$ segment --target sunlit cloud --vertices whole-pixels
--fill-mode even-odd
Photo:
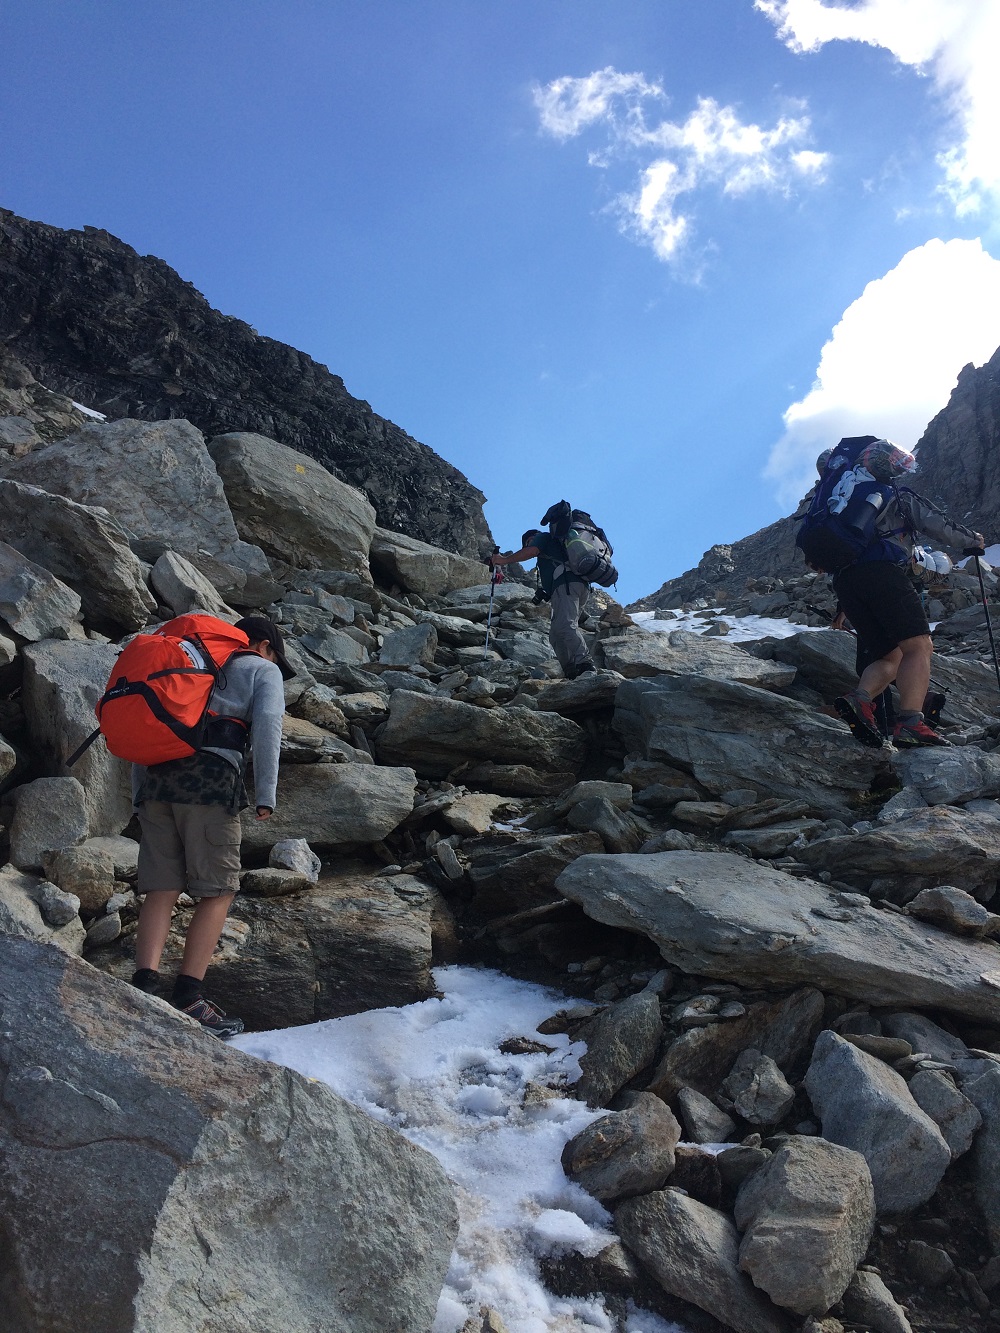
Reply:
[[[814,481],[816,455],[845,435],[873,433],[912,449],[932,417],[946,405],[959,371],[968,363],[983,364],[1000,344],[1000,262],[991,257],[977,240],[934,240],[906,254],[892,271],[871,283],[845,312],[823,348],[812,389],[784,412],[785,433],[773,448],[765,473],[774,483],[782,505],[792,507]]]
[[[828,156],[805,146],[810,136],[810,123],[801,106],[769,128],[742,121],[733,106],[721,106],[712,98],[701,98],[685,120],[651,119],[646,109],[659,108],[666,98],[662,88],[638,73],[622,74],[610,67],[581,78],[563,77],[533,91],[543,131],[564,142],[597,125],[605,130],[606,142],[587,156],[591,165],[605,167],[618,158],[641,163],[635,186],[618,194],[611,205],[623,232],[650,246],[661,260],[674,261],[693,234],[693,203],[678,201],[710,186],[732,197],[763,189],[789,195],[796,184],[822,181]]]
[[[833,41],[855,41],[888,50],[900,63],[930,77],[953,118],[956,141],[939,154],[944,189],[960,215],[978,211],[989,199],[994,205],[1000,201],[1000,84],[996,69],[1000,38],[1000,4],[995,0],[865,0],[855,5],[827,4],[820,0],[754,0],[755,7],[774,22],[782,39],[793,52],[812,52]]]

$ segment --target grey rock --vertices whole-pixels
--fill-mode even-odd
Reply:
[[[243,892],[264,897],[278,897],[293,893],[298,893],[309,889],[311,881],[304,873],[292,869],[267,867],[247,870],[240,875],[240,887]]]
[[[26,452],[42,441],[33,423],[23,416],[15,415],[0,416],[0,446],[13,447],[20,452]]]
[[[820,1139],[793,1137],[741,1186],[735,1205],[735,1224],[744,1234],[740,1246],[740,1267],[775,1303],[803,1315],[822,1315],[842,1297],[868,1247],[875,1221],[875,1199],[871,1176],[865,1160],[858,1152]]]
[[[766,1126],[778,1124],[791,1107],[795,1096],[794,1091],[786,1081],[774,1060],[757,1050],[745,1049],[738,1057],[731,1072],[721,1085],[721,1091],[732,1104],[738,1115],[752,1124]]]
[[[286,714],[282,719],[281,732],[280,762],[290,764],[333,763],[346,762],[349,757],[346,752],[350,749],[339,737],[303,719]]]
[[[870,1169],[879,1213],[906,1213],[933,1195],[951,1160],[951,1152],[936,1124],[916,1103],[903,1079],[886,1065],[829,1031],[819,1036],[804,1084],[822,1123],[823,1137],[862,1153]]]
[[[912,811],[924,808],[929,804],[917,786],[905,786],[885,803],[877,815],[877,823],[890,823],[909,815]]]
[[[695,1088],[683,1087],[677,1092],[677,1100],[687,1140],[699,1144],[728,1142],[735,1128],[735,1121]]]
[[[795,675],[794,668],[756,658],[737,646],[706,639],[701,635],[681,630],[653,634],[641,629],[630,629],[620,636],[604,639],[601,643],[605,665],[628,679],[666,674],[677,676],[696,675],[766,688],[777,689],[791,683]]]
[[[157,604],[145,584],[143,567],[130,548],[126,531],[105,512],[31,485],[0,478],[0,527],[5,541],[29,559],[39,564],[79,595],[85,620],[98,626],[109,625],[131,633],[145,625]]]
[[[449,880],[456,881],[463,878],[465,871],[454,850],[447,841],[439,841],[434,848],[434,855]]]
[[[880,752],[858,746],[841,723],[793,700],[747,685],[698,675],[627,681],[618,689],[613,725],[629,749],[690,772],[712,795],[748,784],[774,797],[807,802],[833,812],[849,813],[851,797],[868,789],[883,763]]]
[[[44,914],[44,905],[47,899],[45,881],[20,871],[10,864],[0,868],[0,947],[3,943],[3,936],[18,936],[37,941],[55,944],[66,951],[79,955],[82,951],[85,933],[82,922],[75,914],[63,925],[59,926],[49,922]]]
[[[310,884],[318,881],[322,865],[320,858],[313,852],[305,838],[292,838],[278,841],[270,850],[268,860],[269,866],[296,872],[304,876]]]
[[[951,1078],[941,1071],[928,1069],[919,1071],[909,1080],[908,1088],[917,1105],[935,1122],[949,1147],[953,1161],[968,1151],[982,1123],[982,1117],[976,1107],[955,1085]]]
[[[195,611],[203,611],[233,622],[237,619],[236,613],[229,608],[211,582],[189,561],[172,550],[167,550],[159,557],[153,566],[150,582],[161,602],[171,609],[176,616]]]
[[[627,814],[623,814],[607,797],[594,796],[582,799],[573,805],[567,817],[570,826],[582,831],[591,831],[597,833],[608,852],[617,853],[637,852],[643,840],[642,836]]]
[[[882,1279],[878,1274],[866,1270],[855,1273],[843,1297],[845,1315],[849,1320],[872,1330],[872,1333],[912,1333],[912,1328],[904,1310],[897,1303]]]
[[[120,936],[122,929],[120,914],[116,911],[97,917],[87,929],[85,945],[89,949],[97,948],[111,943]]]
[[[444,820],[453,830],[463,836],[472,836],[486,833],[493,823],[498,811],[510,803],[508,798],[488,793],[466,793],[459,796],[447,806],[443,813]]]
[[[268,554],[305,569],[337,568],[350,572],[368,569],[367,559],[375,524],[375,510],[362,493],[340,480],[314,459],[262,435],[237,432],[213,437],[207,446],[216,466],[240,534],[247,541],[256,543]]]
[[[77,1333],[149,1333],[169,1327],[235,1329],[336,1327],[350,1333],[430,1327],[457,1227],[452,1191],[435,1159],[314,1081],[206,1038],[170,1007],[40,944],[1,938],[0,995],[8,1035],[0,1052],[4,1088],[3,1212],[9,1223],[1,1268],[8,1303],[22,1328],[67,1328],[68,1310]],[[93,1262],[93,1236],[102,1237],[101,1261]]]
[[[772,1155],[771,1150],[748,1144],[738,1144],[721,1152],[716,1159],[722,1183],[731,1190],[737,1190],[758,1170],[769,1161]]]
[[[978,1078],[964,1081],[962,1090],[979,1112],[983,1122],[971,1149],[971,1171],[975,1195],[985,1222],[994,1253],[1000,1253],[1000,1066],[992,1062]]]
[[[115,890],[115,864],[113,856],[107,851],[93,844],[102,840],[94,839],[58,851],[44,858],[43,864],[46,872],[60,889],[75,896],[79,902],[81,915],[88,919],[102,912]]]
[[[95,729],[95,704],[104,690],[118,653],[114,646],[90,642],[58,642],[49,640],[26,646],[23,656],[25,664],[23,698],[30,738],[40,765],[51,775],[67,775],[66,760]],[[129,765],[111,755],[99,739],[74,766],[71,775],[79,780],[85,792],[90,833],[95,836],[118,835],[133,816]]]
[[[413,809],[416,778],[411,769],[347,764],[291,765],[279,771],[276,811],[267,821],[256,821],[252,809],[243,813],[243,844],[248,849],[267,849],[288,838],[304,838],[312,845],[321,847],[380,841],[391,833]]]
[[[920,891],[907,906],[907,912],[916,918],[934,923],[961,935],[980,937],[989,934],[994,916],[968,893],[952,886],[939,886]]]
[[[828,702],[855,686],[858,679],[855,669],[857,641],[854,635],[842,630],[824,629],[802,632],[777,641],[774,648],[773,660],[795,667],[798,680],[815,690]]]
[[[455,607],[485,605],[489,603],[492,594],[496,606],[501,608],[520,602],[532,602],[534,595],[533,589],[525,584],[512,581],[508,581],[494,587],[487,581],[451,591],[443,596],[442,600],[446,605]]]
[[[697,1305],[736,1333],[790,1333],[792,1326],[787,1316],[773,1306],[739,1270],[739,1235],[727,1216],[670,1187],[623,1203],[615,1211],[615,1226],[623,1241],[647,1271],[667,1292]]]
[[[412,619],[419,624],[428,626],[434,629],[441,643],[455,647],[477,647],[481,649],[485,646],[485,625],[475,623],[465,618],[454,615],[412,608]]]
[[[368,654],[364,646],[343,630],[327,626],[303,636],[299,642],[308,652],[321,661],[329,664],[346,663],[359,663],[368,660]]]
[[[755,829],[736,829],[726,832],[722,838],[722,845],[743,847],[757,857],[774,857],[783,853],[801,838],[806,838],[823,828],[822,821],[802,819],[788,823],[779,823]]]
[[[105,852],[112,857],[115,878],[121,880],[135,880],[137,868],[139,845],[137,841],[122,836],[112,835],[89,838],[82,846],[85,849]]]
[[[722,852],[665,852],[652,855],[581,857],[560,874],[555,887],[598,922],[645,934],[657,944],[665,960],[692,974],[746,984],[751,980],[779,986],[811,984],[830,992],[878,1004],[939,1008],[986,1022],[1000,1020],[1000,992],[981,983],[982,974],[996,969],[995,947],[992,943],[957,939],[904,916],[860,907],[840,911],[849,920],[830,918],[838,900],[825,886]]]
[[[0,735],[0,791],[2,791],[7,781],[16,770],[18,762],[17,752]]]
[[[587,1045],[587,1050],[579,1061],[583,1074],[575,1087],[576,1096],[593,1106],[606,1106],[620,1089],[655,1059],[663,1033],[658,997],[644,990],[608,1008],[591,1022],[579,1036]]]
[[[499,766],[523,766],[543,772],[576,772],[584,760],[586,748],[585,732],[575,723],[561,716],[517,708],[486,709],[447,698],[426,696],[409,691],[395,691],[391,698],[389,718],[377,741],[380,762],[409,764],[423,777],[445,777],[458,765],[469,760],[481,760]]]
[[[373,570],[388,582],[395,582],[406,591],[425,597],[439,596],[460,587],[465,587],[481,575],[482,567],[478,562],[397,532],[375,526],[371,540],[369,557]]]
[[[88,837],[88,817],[83,786],[74,777],[40,778],[14,790],[15,812],[10,831],[10,859],[21,870],[41,870],[46,853],[74,846]]]
[[[30,560],[4,541],[0,541],[0,617],[21,638],[32,641],[48,638],[68,638],[77,621],[81,606],[80,597],[46,569]]]
[[[913,1277],[923,1286],[934,1288],[942,1285],[955,1276],[955,1265],[953,1259],[944,1249],[920,1240],[910,1240],[906,1247],[907,1264]]]
[[[880,1021],[883,1033],[888,1036],[905,1040],[910,1044],[912,1050],[926,1053],[934,1059],[948,1063],[957,1060],[970,1059],[970,1051],[961,1039],[947,1032],[940,1026],[922,1014],[906,1013],[896,1013],[883,1016]]]
[[[80,913],[80,900],[76,895],[64,891],[48,881],[41,881],[35,900],[47,925],[57,928],[67,925]]]
[[[556,681],[540,690],[535,697],[536,705],[540,711],[549,711],[572,717],[581,714],[612,708],[623,677],[616,672],[607,669],[585,674],[572,681],[564,680]]]
[[[313,684],[302,693],[294,705],[296,715],[336,735],[346,741],[349,736],[348,722],[337,701],[337,695],[328,686]]]
[[[628,1108],[597,1119],[566,1143],[562,1156],[562,1164],[567,1176],[604,1203],[648,1193],[662,1187],[674,1168],[674,1150],[681,1136],[680,1126],[669,1108],[655,1095],[637,1092]]]
[[[476,911],[486,916],[493,916],[532,908],[559,901],[559,895],[554,887],[559,874],[577,857],[602,850],[602,845],[598,835],[574,833],[519,840],[510,834],[491,835],[467,849],[470,857],[469,878],[475,890],[473,905]]]
[[[513,635],[498,635],[493,645],[505,660],[519,663],[528,668],[546,667],[550,664],[555,665],[555,656],[547,636],[529,631],[523,631]]]
[[[604,798],[619,810],[626,811],[631,808],[633,801],[633,789],[629,784],[605,781],[585,781],[574,784],[567,792],[563,793],[553,810],[553,818],[560,818],[567,814],[578,802],[592,798]]]
[[[1000,795],[1000,757],[986,753],[972,746],[945,748],[929,748],[894,752],[892,759],[893,767],[904,786],[916,788],[929,805],[958,804],[969,800]]]
[[[221,483],[200,432],[186,420],[139,421],[127,418],[111,422],[90,422],[63,440],[40,447],[22,459],[9,462],[0,459],[0,471],[10,479],[35,485],[85,505],[102,506],[132,535],[144,559],[155,559],[166,549],[199,549],[260,573],[268,572],[261,554],[241,543]]]
[[[380,661],[384,664],[395,666],[409,666],[414,665],[433,666],[438,645],[438,634],[432,625],[416,625],[411,627],[400,629],[386,635],[380,653]]]

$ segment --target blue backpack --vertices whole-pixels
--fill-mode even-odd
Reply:
[[[810,508],[802,520],[796,542],[810,567],[821,572],[836,573],[863,560],[901,562],[901,548],[887,536],[877,534],[877,521],[887,503],[898,494],[893,477],[913,467],[910,456],[887,441],[871,436],[843,438],[830,454],[820,478]]]

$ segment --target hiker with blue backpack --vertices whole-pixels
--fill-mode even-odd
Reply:
[[[491,555],[489,562],[493,568],[535,559],[539,586],[535,599],[551,603],[549,642],[567,680],[596,670],[579,624],[594,582],[607,588],[617,582],[618,573],[611,561],[613,550],[603,530],[597,526],[587,512],[572,507],[567,500],[549,507],[541,520],[541,526],[523,533],[519,551]]]
[[[900,704],[892,730],[893,743],[900,748],[949,744],[927,724],[922,710],[929,688],[933,645],[925,610],[908,574],[918,532],[968,555],[981,556],[986,548],[983,535],[951,521],[936,506],[899,482],[916,470],[915,458],[887,440],[870,435],[845,438],[816,460],[820,476],[795,539],[811,569],[831,575],[841,614],[855,627],[867,661],[857,686],[833,702],[858,741],[876,748],[884,743],[873,702],[895,682]]]

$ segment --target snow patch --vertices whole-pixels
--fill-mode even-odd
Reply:
[[[656,621],[654,612],[644,611],[630,613],[637,625],[651,633],[668,633],[678,630],[703,634],[714,624],[720,621],[730,626],[730,633],[721,637],[723,642],[738,643],[753,641],[767,637],[780,638],[789,637],[804,631],[826,628],[796,624],[786,619],[767,617],[755,615],[732,616],[720,611],[707,617],[704,612],[674,612],[674,619]]]
[[[103,422],[107,420],[106,415],[101,413],[73,400],[71,400],[74,407],[86,416]]]

